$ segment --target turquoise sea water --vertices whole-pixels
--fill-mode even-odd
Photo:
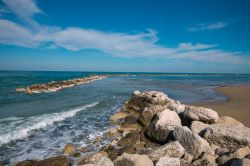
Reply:
[[[87,76],[93,74],[113,74],[115,73],[71,72],[30,72],[0,71],[0,161],[13,162],[28,159],[41,159],[46,157],[60,154],[65,144],[73,142],[78,146],[84,146],[89,144],[96,136],[100,136],[111,127],[108,122],[109,118],[131,95],[134,90],[154,90],[161,91],[168,94],[172,98],[185,103],[190,103],[202,101],[216,101],[225,100],[226,97],[213,91],[213,87],[240,84],[250,84],[250,75],[224,74],[204,74],[150,73],[128,73],[132,75],[126,77],[122,76],[112,77],[87,84],[74,87],[51,93],[44,93],[29,95],[15,92],[15,88],[22,87],[37,83],[45,83],[49,81],[66,80],[72,78]],[[99,147],[109,141],[104,139],[100,143]],[[127,73],[117,73],[121,75]]]

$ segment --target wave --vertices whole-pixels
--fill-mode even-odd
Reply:
[[[12,116],[14,117],[3,118],[5,119],[0,119],[0,122],[5,122],[17,120],[24,119],[20,117],[18,117]]]
[[[46,114],[39,116],[28,118],[32,120],[30,120],[20,126],[16,127],[16,129],[12,131],[5,134],[1,134],[0,139],[0,146],[14,140],[26,138],[28,136],[32,133],[32,131],[44,128],[52,125],[56,122],[62,121],[68,118],[75,116],[77,112],[84,110],[88,108],[93,107],[99,104],[99,102],[95,102],[90,104],[75,108],[68,111],[58,113]]]

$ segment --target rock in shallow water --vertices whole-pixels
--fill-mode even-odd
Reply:
[[[211,148],[208,142],[197,134],[193,132],[188,128],[186,127],[178,126],[174,128],[173,134],[174,138],[180,142],[180,143],[188,153],[194,157],[194,159],[196,159],[204,152],[208,152],[212,149]]]
[[[46,159],[37,161],[35,160],[27,160],[17,163],[16,166],[71,166],[71,163],[69,159],[68,159],[64,156],[55,156],[57,157],[53,157]]]
[[[210,144],[214,144],[219,146],[223,148],[226,148],[233,152],[234,151],[242,147],[246,146],[250,147],[250,128],[239,126],[232,125],[214,124],[207,128],[205,133],[204,137]]]
[[[218,113],[212,110],[212,109],[200,107],[191,106],[187,106],[185,107],[184,116],[192,121],[201,121],[207,123],[215,123],[219,118]]]
[[[176,126],[181,126],[181,120],[176,112],[166,109],[166,110],[156,114],[156,115],[150,124],[147,130],[147,132],[148,136],[159,141],[166,141],[171,131],[173,131]]]
[[[66,154],[71,155],[75,153],[76,151],[76,149],[74,145],[70,143],[68,145],[67,143],[63,150],[63,153]]]

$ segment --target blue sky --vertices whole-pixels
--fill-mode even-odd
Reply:
[[[243,73],[250,73],[250,1],[246,0],[157,0],[64,0],[57,1],[53,0],[49,1],[39,0],[0,0],[0,70],[39,70],[86,71],[117,71],[170,72]]]

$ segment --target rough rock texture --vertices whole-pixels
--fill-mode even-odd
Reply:
[[[144,126],[148,126],[150,123],[154,115],[166,109],[166,105],[149,105],[149,106],[144,108],[144,109],[140,115],[138,120],[140,120],[138,121],[144,125]]]
[[[126,108],[128,112],[133,111],[141,113],[144,109],[144,108],[149,106],[150,105],[163,105],[169,102],[171,99],[168,98],[167,95],[161,92],[153,91],[147,91],[143,92],[135,91],[133,94],[133,95],[129,101],[125,104],[125,110]]]
[[[243,127],[241,126],[216,124],[214,124],[207,128],[204,137],[210,144],[214,144],[220,146],[220,147],[229,149],[231,151],[235,151],[240,148],[246,146],[250,147],[250,128]]]
[[[68,159],[64,156],[56,156],[58,157],[53,157],[46,159],[37,161],[35,160],[27,160],[17,163],[16,166],[71,166],[70,160]]]
[[[220,117],[218,121],[217,120],[216,124],[222,124],[231,125],[235,125],[244,126],[242,123],[231,117],[227,116],[224,116]]]
[[[181,165],[182,166],[187,166],[191,165],[192,159],[193,161],[193,156],[192,156],[186,152],[185,153],[183,157],[183,158],[180,159]]]
[[[246,146],[247,147],[243,147],[237,150],[233,153],[236,158],[242,159],[249,154],[250,154],[250,148]]]
[[[217,166],[218,164],[217,165],[216,160],[217,156],[209,154],[208,155],[204,155],[203,157],[198,160],[194,161],[192,164],[192,166]]]
[[[94,165],[99,166],[114,166],[113,162],[108,158],[108,157],[104,156]]]
[[[173,141],[175,142],[171,142],[157,148],[148,152],[147,154],[151,160],[156,161],[160,160],[159,159],[159,158],[167,156],[176,158],[180,158],[184,155],[185,151],[185,150],[180,144],[178,141]]]
[[[68,145],[67,143],[63,150],[63,153],[66,154],[71,155],[75,153],[76,151],[76,149],[74,145],[70,143]]]
[[[157,114],[152,121],[149,126],[147,132],[148,136],[157,140],[158,141],[166,141],[171,131],[173,131],[176,126],[181,126],[181,121],[177,113],[173,111],[167,109]]]
[[[121,109],[122,112],[126,112],[132,114],[137,114],[139,119],[138,120],[139,122],[145,126],[148,126],[151,121],[151,120],[155,114],[162,111],[166,108],[166,104],[173,101],[172,99],[168,98],[169,97],[165,94],[161,92],[153,91],[147,91],[143,92],[135,91],[134,92],[130,100],[127,102],[125,104]]]
[[[120,156],[114,161],[114,165],[117,166],[154,166],[153,162],[149,159],[147,155],[130,154],[124,153],[124,154]]]
[[[176,102],[170,102],[166,105],[169,110],[174,111],[179,114],[185,111],[185,105],[180,103],[179,101],[174,101]]]
[[[190,127],[191,130],[196,133],[200,135],[201,134],[202,135],[204,131],[208,126],[209,128],[209,125],[199,121],[193,121]]]
[[[139,144],[140,144],[140,134],[137,132],[133,132],[129,133],[124,137],[120,139],[117,143],[117,145],[122,146],[123,148],[123,152],[131,153],[135,153],[135,146]]]
[[[90,155],[86,157],[80,157],[78,160],[78,165],[89,164],[94,164],[98,162],[103,156],[107,156],[107,153],[103,151],[101,151]]]
[[[193,132],[188,128],[187,127],[177,126],[174,131],[173,134],[174,138],[179,141],[182,146],[183,146],[186,151],[194,157],[194,159],[196,159],[204,152],[208,152],[212,149],[211,148],[208,142],[197,134]]]
[[[157,163],[156,162],[156,166],[180,166],[180,159],[179,158],[175,158],[166,156],[167,157],[161,157]]]
[[[212,110],[212,109],[200,107],[191,106],[187,106],[185,107],[184,116],[187,118],[193,121],[201,121],[207,123],[215,123],[219,118],[218,114],[216,114],[218,113]]]

